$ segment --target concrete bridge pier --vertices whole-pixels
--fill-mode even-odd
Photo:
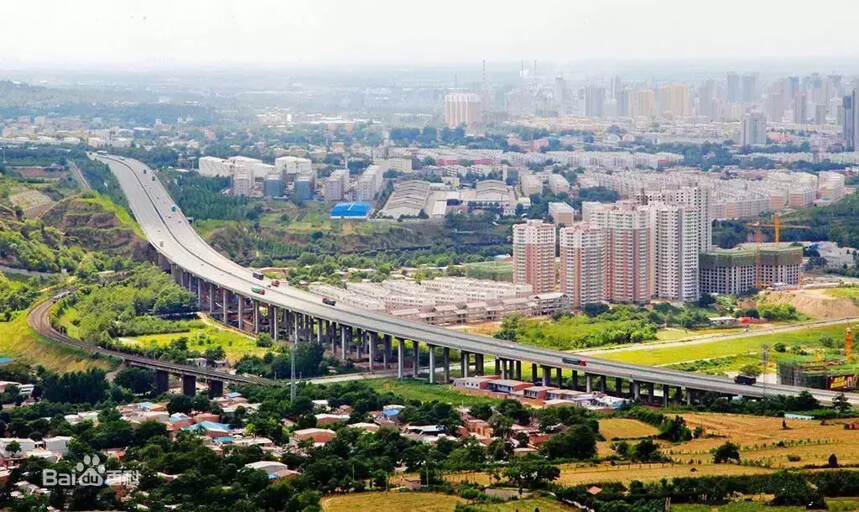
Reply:
[[[182,386],[183,394],[187,396],[192,396],[192,397],[196,395],[196,377],[193,375],[182,375]]]
[[[165,393],[169,391],[169,373],[164,370],[155,370],[155,387],[156,395],[160,395]]]
[[[397,376],[400,380],[404,377],[405,355],[406,348],[404,339],[398,339],[397,360]]]
[[[217,380],[209,380],[208,384],[209,386],[208,390],[208,394],[209,398],[214,398],[219,397],[223,395],[223,381]]]

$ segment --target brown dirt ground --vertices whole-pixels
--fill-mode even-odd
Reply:
[[[785,303],[794,305],[798,311],[814,319],[834,319],[859,316],[859,307],[851,299],[829,296],[826,289],[807,289],[805,290],[790,290],[769,292],[766,296],[766,303],[780,304]]]

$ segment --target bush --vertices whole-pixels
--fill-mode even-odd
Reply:
[[[735,444],[731,442],[727,442],[714,450],[714,463],[724,463],[732,461],[740,462],[740,458],[739,447]]]

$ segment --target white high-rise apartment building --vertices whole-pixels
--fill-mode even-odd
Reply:
[[[293,178],[298,175],[312,174],[312,163],[310,159],[292,156],[283,156],[275,159],[275,169],[289,177]]]
[[[745,115],[743,123],[742,141],[742,145],[746,146],[759,145],[765,145],[767,140],[766,127],[766,118],[764,114],[759,112],[753,112]]]
[[[560,229],[559,239],[560,251],[560,291],[568,296],[571,308],[577,310],[588,304],[600,303],[607,300],[606,285],[606,266],[607,262],[606,243],[606,231],[602,228],[581,222]]]
[[[540,220],[530,220],[513,226],[513,249],[514,271],[513,276],[514,284],[530,284],[533,288],[535,294],[553,292],[555,288],[555,254],[556,238],[554,225],[544,223]]]
[[[463,124],[470,127],[482,120],[482,102],[480,96],[475,93],[452,93],[445,96],[445,121],[448,127],[455,128]]]
[[[340,169],[332,172],[325,181],[324,188],[324,196],[326,201],[341,201],[348,187],[349,181],[349,172],[345,169]]]
[[[376,165],[370,165],[358,179],[356,190],[356,201],[370,202],[374,200],[377,194],[381,191],[384,180],[382,171],[380,167]]]
[[[234,164],[233,185],[232,191],[234,196],[249,196],[252,190],[254,181],[254,176],[252,171],[246,167],[235,165]]]
[[[693,301],[699,299],[699,221],[697,209],[690,205],[671,205],[663,203],[650,204],[653,242],[653,255],[654,295],[659,298],[670,300]]]

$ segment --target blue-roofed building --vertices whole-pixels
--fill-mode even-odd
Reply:
[[[208,437],[215,438],[226,437],[232,430],[228,425],[210,421],[205,421],[182,428],[183,431],[203,434]]]
[[[364,219],[368,218],[372,206],[368,203],[362,202],[343,202],[341,203],[337,203],[332,209],[330,215],[331,219]]]
[[[0,364],[5,364],[13,362],[13,359],[8,357],[0,357]]]

